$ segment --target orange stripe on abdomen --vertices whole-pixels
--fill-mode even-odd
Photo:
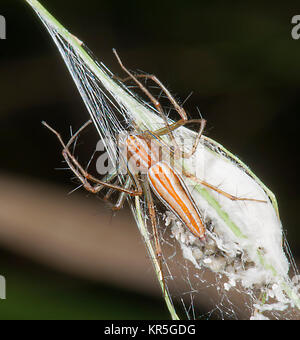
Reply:
[[[159,198],[170,207],[170,208],[180,219],[192,233],[200,238],[203,238],[205,233],[205,229],[199,212],[187,189],[183,184],[183,181],[177,173],[165,162],[158,162],[149,169],[148,178],[151,185],[158,198]]]
[[[145,139],[137,135],[129,135],[125,141],[125,144],[127,148],[127,158],[132,167],[140,171],[147,172],[153,164],[159,161],[158,155],[155,146],[151,141]]]

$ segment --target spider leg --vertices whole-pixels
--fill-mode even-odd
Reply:
[[[80,132],[88,125],[91,123],[89,121],[85,124],[72,136],[70,141],[66,145],[63,141],[59,133],[51,127],[45,122],[42,122],[44,126],[46,126],[49,130],[55,134],[63,147],[62,154],[70,168],[77,177],[81,182],[86,190],[92,193],[96,194],[105,187],[107,187],[130,195],[131,196],[141,196],[143,192],[138,179],[137,180],[136,176],[134,181],[136,186],[136,190],[127,189],[121,186],[115,185],[108,182],[102,181],[89,174],[80,164],[74,156],[70,152],[69,148],[72,143],[77,137]],[[90,181],[91,181],[97,184],[91,185]]]
[[[170,129],[169,124],[167,118],[164,113],[162,107],[160,103],[150,92],[137,78],[137,77],[130,72],[123,64],[120,58],[115,49],[113,49],[113,53],[114,53],[117,59],[117,60],[124,72],[128,74],[131,79],[135,82],[144,93],[151,101],[154,106],[155,107],[162,118],[165,124],[166,128],[168,132],[167,132],[174,145],[178,145],[177,144],[171,130]],[[160,83],[168,93],[170,92],[165,88],[163,84]],[[169,93],[170,97],[173,97],[170,95]]]
[[[156,257],[159,265],[160,271],[161,280],[163,284],[163,293],[165,296],[166,292],[166,285],[162,266],[163,264],[163,260],[162,251],[159,239],[158,231],[157,226],[157,220],[154,205],[153,199],[148,181],[145,184],[145,195],[147,203],[147,206],[150,218],[151,223],[155,249]]]
[[[183,175],[189,178],[195,182],[202,185],[207,187],[215,191],[233,201],[251,201],[263,203],[267,203],[267,201],[263,200],[248,198],[238,197],[230,194],[205,181],[198,178],[192,174],[185,170],[183,170]]]
[[[196,150],[200,140],[202,134],[206,124],[206,121],[203,119],[193,119],[189,120],[186,112],[183,107],[178,104],[178,103],[168,90],[158,78],[154,75],[147,74],[143,74],[133,75],[123,64],[115,49],[113,51],[121,67],[121,68],[130,76],[120,80],[124,82],[130,79],[134,80],[139,87],[149,98],[164,120],[165,126],[164,128],[156,130],[154,133],[158,135],[163,135],[168,134],[170,137],[177,150],[180,148],[178,146],[172,131],[182,126],[192,123],[200,123],[200,128],[191,150],[189,153],[181,152],[181,157],[188,158],[192,156]],[[139,78],[150,79],[159,86],[166,95],[170,102],[178,113],[182,119],[170,125],[163,111],[160,103],[138,79]]]

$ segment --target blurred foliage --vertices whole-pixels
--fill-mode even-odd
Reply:
[[[115,46],[127,66],[134,70],[138,69],[155,74],[172,89],[176,96],[182,100],[194,91],[185,106],[192,116],[197,116],[196,106],[208,121],[207,134],[238,155],[265,183],[277,196],[283,224],[294,254],[300,256],[300,236],[297,211],[299,204],[298,153],[298,113],[300,106],[300,66],[300,42],[291,38],[291,17],[299,13],[299,3],[295,1],[282,2],[194,1],[132,1],[118,2],[107,0],[67,1],[41,0],[42,4],[74,34],[84,41],[97,57],[116,73],[122,74],[110,50]],[[87,118],[87,113],[60,57],[46,31],[25,1],[1,0],[0,13],[7,18],[7,40],[0,41],[0,82],[1,103],[0,116],[1,170],[50,182],[69,184],[69,173],[53,172],[54,166],[60,166],[59,147],[40,124],[40,120],[46,120],[67,135],[69,124],[79,127]],[[129,293],[113,291],[96,283],[80,282],[71,277],[56,281],[54,274],[36,270],[31,281],[27,274],[28,264],[26,270],[19,264],[11,264],[10,255],[6,254],[1,261],[0,273],[6,271],[12,277],[10,298],[4,303],[0,301],[0,318],[7,318],[89,318],[149,318],[152,307],[146,308],[149,313],[141,314],[142,304],[137,304],[135,311]],[[152,318],[160,318],[159,309],[153,311]],[[128,310],[116,308],[128,302]],[[146,301],[144,297],[133,301]],[[57,302],[56,295],[61,297]]]

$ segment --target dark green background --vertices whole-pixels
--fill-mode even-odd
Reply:
[[[174,94],[183,100],[193,91],[192,95],[185,106],[191,116],[197,116],[196,106],[208,121],[206,135],[216,140],[241,158],[277,196],[282,222],[296,260],[300,256],[298,159],[299,155],[300,63],[300,40],[293,40],[291,36],[291,17],[300,13],[298,1],[277,2],[205,1],[119,1],[99,0],[74,1],[41,0],[42,4],[67,28],[85,42],[98,58],[116,73],[121,73],[111,51],[114,46],[130,69],[138,69],[155,74],[172,89]],[[0,0],[0,13],[7,19],[7,39],[0,41],[0,147],[1,170],[30,178],[51,182],[60,182],[62,186],[69,181],[69,174],[55,174],[52,169],[57,163],[57,148],[53,148],[53,141],[39,124],[42,119],[54,124],[58,130],[66,130],[70,124],[78,125],[87,119],[87,114],[82,103],[54,45],[44,28],[25,1]],[[168,315],[161,301],[139,296],[129,292],[61,274],[16,255],[8,249],[2,249],[0,255],[0,272],[9,274],[17,284],[10,288],[14,296],[4,302],[0,302],[0,318],[166,318]],[[20,79],[19,71],[28,60],[32,60],[32,78]],[[27,99],[33,93],[42,94],[44,99],[28,106]],[[42,68],[52,64],[51,74]],[[152,308],[143,308],[144,302]],[[3,71],[8,77],[2,78]]]

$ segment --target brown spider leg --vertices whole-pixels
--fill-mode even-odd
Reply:
[[[198,119],[196,120],[192,120],[186,121],[184,125],[188,124],[189,123],[200,123],[200,128],[197,134],[197,136],[193,144],[192,148],[190,152],[186,154],[184,152],[183,157],[186,158],[190,158],[195,152],[196,151],[200,141],[202,135],[206,125],[206,120],[202,119]]]
[[[102,182],[109,183],[113,181],[117,176],[117,174],[118,173],[115,172],[111,173],[107,175],[102,178]],[[101,189],[100,186],[101,186],[99,183],[99,190],[100,190],[105,187],[103,184]]]
[[[191,150],[189,153],[181,152],[181,157],[186,158],[190,158],[195,152],[197,148],[206,125],[206,120],[204,119],[193,119],[184,121],[181,120],[170,125],[170,129],[173,131],[182,126],[189,124],[195,123],[200,124],[200,128],[198,132],[194,142]],[[153,135],[157,135],[158,136],[163,135],[166,133],[164,128],[157,130],[153,132]]]
[[[81,126],[82,127],[78,129],[76,133],[72,135],[67,144],[65,148],[68,149],[75,140],[79,135],[86,127],[92,123],[92,120],[88,120],[85,124]],[[49,127],[49,125],[47,123],[43,122],[42,121],[43,125],[44,125],[48,128],[50,128],[51,131],[54,132],[54,129]]]
[[[187,114],[183,107],[178,104],[178,103],[171,94],[167,88],[163,84],[155,75],[149,74],[140,74],[134,75],[130,74],[130,77],[125,78],[120,80],[124,82],[130,79],[138,78],[142,78],[149,79],[156,83],[162,90],[166,95],[169,100],[174,107],[175,109],[181,117],[181,120],[186,121],[188,120]],[[140,87],[140,82],[136,81],[136,82],[139,86]],[[158,102],[155,98],[151,95],[154,99],[157,103]],[[141,85],[141,86],[145,87],[142,84]],[[149,92],[147,89],[145,91]]]
[[[115,192],[115,190],[111,188],[109,188],[103,199],[103,200],[108,201],[113,193]]]
[[[196,150],[200,140],[202,134],[206,124],[206,121],[203,119],[196,119],[188,120],[188,118],[185,110],[181,107],[168,90],[162,83],[155,75],[142,74],[134,75],[134,76],[126,70],[130,76],[121,80],[124,82],[130,79],[133,79],[150,99],[154,104],[153,100],[157,101],[149,92],[136,78],[141,78],[150,79],[158,85],[166,95],[173,106],[178,113],[181,117],[181,119],[173,124],[169,124],[166,120],[165,115],[164,117],[166,128],[160,129],[154,132],[159,135],[168,134],[176,129],[181,126],[191,123],[201,123],[200,129],[198,133],[194,143],[193,142],[192,150],[188,153],[181,152],[183,158],[188,158],[192,156]],[[124,70],[124,66],[120,63],[120,59],[114,51],[120,64]],[[177,142],[172,137],[172,140],[178,148]]]
[[[114,53],[116,57],[118,62],[123,70],[129,75],[129,78],[131,78],[149,98],[157,110],[164,121],[165,124],[168,131],[168,134],[174,145],[178,145],[177,144],[171,130],[170,130],[168,121],[163,111],[160,103],[148,90],[140,81],[138,81],[137,77],[132,74],[123,64],[120,58],[115,49],[113,49],[113,53]],[[169,92],[164,86],[162,83],[161,85],[169,95],[171,99],[172,97]],[[175,101],[174,98],[173,101]]]
[[[76,175],[83,185],[85,189],[95,194],[97,193],[105,187],[111,188],[128,194],[131,196],[142,196],[143,192],[139,182],[137,178],[135,178],[135,183],[137,190],[124,189],[123,187],[105,182],[99,180],[85,171],[76,159],[71,153],[63,141],[59,133],[51,127],[45,122],[42,122],[49,130],[55,134],[63,147],[62,155],[73,172]],[[92,185],[87,181],[90,180],[97,184],[96,185]],[[80,132],[87,124],[86,122],[85,126],[80,129]],[[70,142],[66,145],[71,146]],[[73,137],[70,139],[75,140]],[[79,135],[76,132],[75,135]]]
[[[159,263],[161,279],[163,284],[163,293],[165,296],[166,292],[166,286],[163,272],[162,263],[163,265],[162,251],[159,239],[158,231],[157,226],[157,221],[156,216],[153,199],[150,188],[148,182],[145,182],[145,195],[151,223],[155,246],[156,257]]]
[[[116,203],[113,207],[112,209],[116,211],[121,209],[123,207],[125,200],[127,196],[127,194],[123,192],[121,192],[118,199]],[[129,188],[131,184],[131,179],[129,175],[126,181],[125,180],[124,188],[129,189]]]
[[[202,185],[207,187],[211,189],[228,198],[233,201],[252,201],[256,202],[267,203],[267,201],[263,200],[254,199],[250,198],[244,198],[235,196],[228,193],[220,189],[213,185],[208,183],[205,181],[198,178],[185,170],[183,170],[183,175],[189,178],[195,182]]]
[[[200,128],[191,150],[187,153],[183,150],[182,149],[180,154],[178,154],[160,138],[158,137],[164,135],[166,132],[165,128],[162,128],[155,131],[144,130],[142,134],[141,134],[156,140],[162,147],[163,149],[167,150],[167,151],[169,155],[173,155],[174,158],[190,158],[195,152],[197,148],[200,141],[201,136],[206,124],[206,120],[202,119],[192,119],[194,120],[183,121],[179,121],[182,123],[178,124],[180,122],[175,122],[174,124],[170,125],[170,127],[173,131],[181,126],[183,126],[189,123],[200,123]]]

